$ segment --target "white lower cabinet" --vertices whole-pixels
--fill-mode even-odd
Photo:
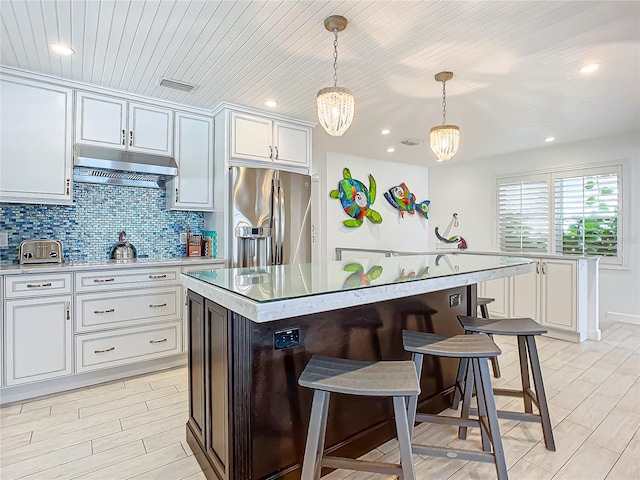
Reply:
[[[548,329],[550,336],[561,339],[580,342],[586,339],[599,340],[600,334],[598,316],[598,267],[596,258],[562,259],[554,257],[535,257],[535,271],[503,279],[484,282],[479,289],[480,296],[497,298],[488,305],[491,317],[527,317],[532,318]]]
[[[171,323],[117,330],[106,332],[76,336],[76,371],[79,373],[153,359],[165,356],[177,354],[182,351],[182,331],[181,322],[171,322]]]
[[[10,386],[59,377],[72,374],[73,359],[72,338],[71,295],[56,296],[14,300],[6,300],[5,305],[5,349],[6,385]]]

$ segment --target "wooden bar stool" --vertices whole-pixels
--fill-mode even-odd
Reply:
[[[458,319],[466,333],[517,336],[522,390],[504,389],[494,389],[494,394],[515,397],[522,397],[524,404],[524,413],[510,411],[498,410],[498,417],[512,420],[541,422],[546,448],[551,451],[556,450],[543,381],[539,358],[535,340],[535,336],[547,333],[546,329],[530,318],[486,319],[458,315]],[[464,390],[463,414],[477,414],[476,410],[469,408],[471,397],[471,392],[467,391],[465,371],[467,367],[461,359],[457,377],[462,379],[454,396],[454,404],[452,408],[457,409],[459,394],[459,389]],[[535,390],[531,390],[529,370],[529,364]],[[532,404],[537,407],[539,413],[533,413]],[[461,429],[460,438],[465,438],[466,432]]]
[[[404,330],[403,335],[404,350],[410,351],[419,377],[421,373],[424,355],[429,355],[464,359],[467,369],[466,388],[477,393],[479,414],[477,419],[450,417],[417,413],[417,396],[410,397],[409,404],[408,418],[411,434],[415,421],[451,425],[462,427],[480,427],[483,451],[449,448],[415,444],[410,445],[412,452],[417,454],[484,462],[495,464],[498,480],[504,480],[508,478],[506,465],[488,364],[488,358],[498,355],[502,352],[488,335],[459,335],[448,337],[427,333],[408,331]]]
[[[477,297],[477,307],[480,308],[482,318],[489,319],[489,313],[487,305],[495,301],[495,298],[485,297]],[[501,374],[499,365],[497,357],[491,357],[491,361],[493,372],[495,378],[500,378]]]
[[[415,474],[412,460],[410,431],[407,416],[407,407],[405,397],[417,398],[420,392],[420,388],[414,363],[410,361],[390,361],[368,362],[327,357],[314,355],[306,366],[299,379],[299,385],[314,389],[310,421],[302,469],[301,480],[316,480],[320,478],[322,467],[338,468],[396,475],[405,480],[415,480]],[[323,455],[330,393],[367,396],[383,396],[392,397],[401,459],[400,464],[367,461]]]

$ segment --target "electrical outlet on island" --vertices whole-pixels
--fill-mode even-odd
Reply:
[[[8,232],[6,231],[0,231],[0,248],[4,248],[8,247]]]
[[[180,244],[182,245],[186,245],[187,243],[187,233],[185,232],[181,232],[180,235]]]

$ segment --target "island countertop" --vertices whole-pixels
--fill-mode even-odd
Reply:
[[[182,274],[181,283],[191,290],[257,323],[282,319],[437,291],[530,272],[534,267],[533,260],[517,257],[447,253],[373,258],[312,264],[298,264],[191,272]]]

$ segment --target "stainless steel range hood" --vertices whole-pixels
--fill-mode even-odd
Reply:
[[[174,158],[165,156],[145,154],[77,144],[74,148],[74,181],[79,182],[132,186],[163,189],[166,182],[178,174],[178,167]]]

